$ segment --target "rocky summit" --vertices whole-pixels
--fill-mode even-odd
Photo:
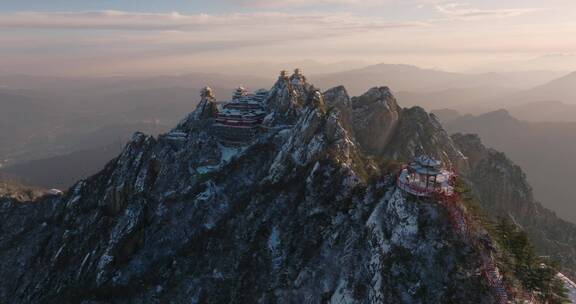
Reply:
[[[437,199],[410,195],[395,186],[401,164],[418,155],[427,154],[455,170],[471,170],[468,160],[434,117],[420,108],[401,109],[388,87],[375,87],[359,97],[350,98],[343,86],[323,92],[309,83],[299,70],[291,76],[283,71],[273,88],[253,94],[240,89],[231,101],[221,106],[210,88],[203,89],[199,106],[171,131],[156,138],[137,132],[118,157],[110,161],[100,173],[78,182],[61,196],[48,196],[29,203],[6,198],[0,200],[0,302],[7,303],[503,303],[521,296],[527,290],[519,290],[513,273],[499,272],[497,258],[502,253],[490,234],[460,200],[449,206]]]

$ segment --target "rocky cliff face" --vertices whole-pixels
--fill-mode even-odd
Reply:
[[[312,85],[307,82],[305,77],[301,75],[299,70],[296,70],[292,76],[288,76],[284,70],[272,88],[267,99],[268,109],[270,110],[270,114],[266,119],[265,124],[270,125],[286,124],[290,125],[295,123],[309,99],[313,97],[311,94],[317,90]]]
[[[342,123],[348,132],[353,135],[359,148],[367,155],[383,159],[388,159],[402,161],[407,161],[416,154],[427,154],[463,170],[467,170],[467,164],[464,156],[455,146],[451,139],[433,114],[429,114],[423,109],[419,107],[404,109],[399,106],[396,100],[387,87],[375,87],[359,97],[350,98],[344,87],[340,86],[326,91],[324,95],[328,105],[337,109],[340,113]]]
[[[447,210],[435,201],[416,201],[395,188],[395,171],[378,168],[369,155],[407,160],[420,150],[448,159],[461,157],[451,140],[432,117],[419,108],[401,110],[387,89],[375,88],[358,98],[349,98],[342,87],[322,94],[306,82],[302,75],[282,76],[268,95],[267,131],[250,144],[236,147],[224,147],[209,130],[210,118],[203,115],[205,107],[200,107],[170,132],[156,138],[137,133],[121,154],[96,175],[79,182],[62,197],[51,197],[32,203],[16,203],[8,198],[0,201],[0,297],[11,303],[495,303],[495,297],[478,271],[484,259],[491,256],[491,247],[479,247],[451,227]]]
[[[388,88],[384,87],[371,89],[367,92],[359,97],[352,98],[352,102],[353,124],[356,131],[358,141],[364,147],[366,151],[372,154],[378,154],[383,152],[390,140],[397,126],[400,114],[400,109],[394,97]]]
[[[558,218],[553,212],[545,208],[533,199],[532,190],[521,168],[512,163],[504,154],[485,147],[477,135],[468,135],[456,134],[451,136],[458,147],[468,158],[470,170],[465,176],[470,181],[476,196],[486,212],[494,217],[509,217],[524,230],[528,233],[539,253],[553,258],[562,264],[564,272],[572,277],[576,276],[576,225],[570,223]]]
[[[201,92],[201,99],[197,106],[197,108],[194,112],[196,120],[202,120],[212,118],[217,114],[218,110],[217,111],[216,101],[213,90],[209,87],[204,87]]]

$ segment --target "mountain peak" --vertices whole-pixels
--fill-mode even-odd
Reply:
[[[486,117],[491,117],[496,119],[515,120],[516,120],[509,112],[508,110],[504,109],[500,109],[482,114],[482,115]]]
[[[194,113],[196,119],[205,119],[214,118],[218,111],[216,105],[216,101],[215,96],[213,90],[207,86],[202,89],[200,94],[201,98],[200,102],[198,104]]]
[[[173,130],[156,138],[138,133],[119,156],[96,175],[79,182],[63,196],[19,207],[0,202],[0,220],[3,236],[0,240],[0,268],[5,270],[0,278],[0,297],[22,303],[103,301],[116,303],[153,300],[161,302],[227,303],[233,300],[246,303],[305,302],[372,302],[378,298],[384,303],[417,302],[491,303],[500,295],[490,288],[469,288],[487,284],[486,277],[477,275],[479,265],[492,265],[493,247],[480,245],[487,235],[481,232],[466,238],[451,223],[450,211],[432,197],[416,199],[396,187],[397,169],[394,162],[411,159],[419,152],[430,154],[448,164],[459,157],[450,138],[434,118],[420,108],[401,109],[387,87],[375,87],[358,97],[349,98],[343,86],[322,94],[298,72],[287,78],[284,72],[271,90],[236,91],[232,99],[218,105],[216,113],[206,111],[214,107],[213,96],[208,90],[201,91],[202,104]],[[451,212],[467,212],[455,201]]]
[[[391,91],[388,87],[373,87],[359,97],[355,99],[355,105],[362,106],[366,104],[375,102],[384,103],[389,107],[393,108],[397,108],[399,107]]]
[[[324,92],[324,96],[329,106],[340,107],[349,107],[350,105],[350,98],[346,89],[344,86],[338,86],[333,88],[332,88]]]

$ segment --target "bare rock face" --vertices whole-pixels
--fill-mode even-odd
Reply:
[[[424,154],[430,155],[461,170],[467,170],[468,166],[466,158],[456,147],[446,132],[433,114],[429,114],[421,108],[417,107],[402,109],[398,104],[389,89],[385,87],[373,88],[361,96],[350,99],[344,87],[340,86],[329,90],[324,93],[327,106],[337,109],[341,121],[344,127],[353,138],[361,150],[368,155],[384,159],[407,161],[415,155]]]
[[[196,110],[194,112],[195,117],[200,120],[214,118],[218,112],[216,104],[216,101],[213,90],[209,87],[204,87],[201,92],[201,99],[197,106]]]
[[[384,150],[394,133],[400,117],[400,108],[390,90],[384,86],[377,88],[373,88],[361,96],[352,98],[352,120],[355,134],[358,141],[364,150],[369,153],[375,155],[381,154]]]
[[[0,298],[10,303],[418,303],[494,303],[494,298],[479,271],[482,257],[490,256],[490,248],[476,248],[473,241],[460,235],[451,227],[447,211],[435,201],[416,201],[395,188],[395,172],[376,169],[365,151],[409,159],[417,148],[403,149],[404,146],[422,147],[450,156],[451,140],[422,109],[401,111],[388,89],[376,88],[350,102],[343,88],[330,89],[325,96],[306,83],[305,78],[298,72],[290,78],[284,74],[271,91],[267,101],[271,116],[268,131],[244,146],[223,146],[208,130],[210,121],[191,114],[171,131],[156,138],[137,133],[120,155],[94,176],[79,182],[62,197],[49,197],[33,203],[14,204],[9,198],[0,200]],[[347,122],[343,113],[352,114]]]
[[[381,156],[394,159],[403,159],[410,155],[427,154],[455,167],[466,167],[466,159],[454,144],[452,140],[433,114],[429,114],[423,109],[419,107],[414,107],[407,109],[403,109],[399,120],[396,126],[396,130],[391,137]]]
[[[292,124],[297,120],[307,101],[314,96],[312,96],[315,90],[306,80],[299,70],[296,70],[293,75],[289,76],[286,71],[282,71],[277,81],[269,92],[269,95],[267,101],[270,112],[270,117],[267,117],[266,124],[270,125],[277,124]]]
[[[339,86],[328,90],[324,92],[324,96],[327,106],[331,107],[337,110],[340,114],[340,120],[344,127],[350,134],[354,134],[353,117],[352,108],[352,104],[349,96],[344,86]]]
[[[324,93],[324,97],[326,101],[329,106],[334,107],[340,110],[345,110],[352,109],[352,104],[349,96],[344,86],[338,86],[328,90]]]

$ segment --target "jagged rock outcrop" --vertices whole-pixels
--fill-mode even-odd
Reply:
[[[548,256],[561,263],[563,273],[576,277],[576,225],[570,223],[559,218],[551,211],[545,208],[534,199],[531,188],[522,169],[516,165],[502,153],[485,147],[477,135],[469,134],[454,134],[452,137],[457,146],[468,159],[470,170],[464,177],[468,179],[473,188],[475,194],[485,211],[494,218],[499,217],[509,217],[529,235],[537,250],[541,255]]]
[[[208,86],[202,89],[200,93],[201,98],[194,111],[190,112],[182,121],[180,121],[176,128],[169,133],[168,136],[175,137],[187,137],[187,134],[178,134],[178,130],[182,131],[191,132],[195,130],[202,133],[206,133],[216,117],[218,113],[214,91]]]
[[[201,99],[197,106],[196,110],[193,112],[196,119],[200,120],[214,118],[218,111],[216,104],[215,96],[213,90],[209,87],[204,87],[201,92]]]
[[[414,107],[407,109],[403,109],[396,127],[396,132],[393,133],[389,142],[381,155],[387,158],[399,160],[404,160],[411,155],[426,154],[434,157],[454,166],[461,170],[467,167],[465,158],[452,141],[446,132],[433,114],[429,114],[423,109],[419,107]]]
[[[352,116],[353,124],[357,140],[368,153],[376,155],[383,153],[396,129],[399,120],[400,112],[400,108],[390,90],[386,87],[375,87],[359,97],[355,97],[351,99],[352,109]]]
[[[268,131],[245,146],[225,147],[207,130],[207,122],[191,114],[172,131],[156,138],[137,133],[121,154],[96,175],[79,182],[62,197],[50,197],[38,202],[17,204],[4,198],[0,203],[0,298],[13,303],[406,303],[492,303],[496,300],[478,270],[492,248],[480,248],[451,228],[448,212],[435,201],[416,201],[395,188],[395,171],[380,171],[364,152],[368,150],[400,159],[410,158],[419,149],[445,156],[455,153],[451,140],[422,109],[414,108],[394,117],[400,110],[387,89],[375,89],[349,103],[344,89],[333,89],[325,96],[308,84],[299,72],[290,77],[283,75],[271,91],[267,101],[271,114]],[[386,145],[368,143],[368,132],[372,132]],[[368,114],[368,125],[360,124],[357,116],[360,112]],[[351,125],[342,118],[351,105]]]
[[[349,96],[344,86],[338,86],[325,91],[323,94],[327,104],[330,106],[335,108],[341,111],[347,111],[352,108],[352,104]]]
[[[348,132],[354,136],[351,137],[355,138],[353,119],[352,104],[349,96],[344,86],[338,86],[328,90],[323,93],[326,105],[337,110],[340,114],[340,120],[347,132]]]
[[[293,124],[297,119],[300,113],[315,90],[312,85],[307,82],[305,78],[297,68],[292,76],[288,76],[287,71],[282,71],[277,81],[269,92],[269,95],[267,101],[268,107],[271,113],[265,120],[266,125],[281,124]]]
[[[348,132],[352,134],[359,146],[366,154],[383,159],[406,161],[415,155],[426,154],[433,156],[462,170],[467,170],[467,164],[465,158],[456,147],[446,132],[433,114],[428,114],[423,108],[417,107],[404,109],[400,107],[389,89],[385,87],[374,87],[361,96],[350,99],[344,87],[340,86],[329,90],[324,93],[327,104],[339,110],[341,114],[341,120]]]

